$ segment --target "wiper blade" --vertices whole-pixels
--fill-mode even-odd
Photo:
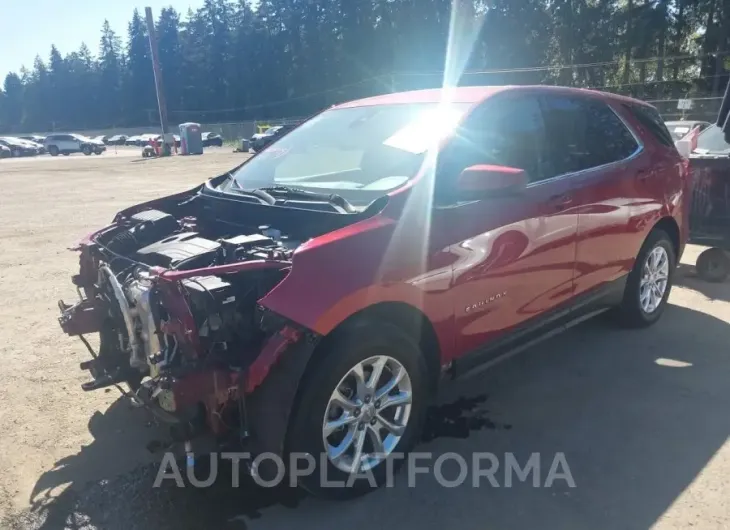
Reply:
[[[277,185],[275,186],[260,188],[254,191],[259,191],[273,195],[282,195],[291,198],[297,198],[302,200],[317,201],[324,201],[340,208],[348,213],[353,213],[356,209],[343,197],[336,194],[328,194],[315,192],[298,188]]]
[[[263,204],[274,205],[277,200],[264,190],[262,189],[250,190],[246,190],[240,186],[233,175],[229,173],[226,174],[227,180],[230,184],[227,190],[222,190],[229,192],[257,199]]]

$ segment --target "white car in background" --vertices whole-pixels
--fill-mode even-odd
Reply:
[[[48,152],[53,156],[60,154],[67,155],[74,153],[82,153],[88,156],[92,154],[100,155],[106,150],[106,146],[100,141],[76,134],[54,134],[50,135],[46,138],[45,145]]]

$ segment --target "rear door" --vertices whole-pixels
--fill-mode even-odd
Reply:
[[[548,138],[552,141],[551,157],[556,165],[555,172],[569,174],[573,185],[573,205],[578,218],[576,265],[574,281],[574,295],[588,294],[594,290],[598,296],[603,289],[611,287],[613,281],[625,276],[631,269],[636,253],[631,217],[637,193],[637,171],[651,171],[645,160],[636,160],[642,148],[641,144],[619,115],[601,99],[554,95],[547,95],[542,100]]]

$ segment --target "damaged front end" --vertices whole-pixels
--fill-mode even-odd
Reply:
[[[118,215],[113,224],[83,241],[76,250],[80,251],[80,273],[72,278],[81,299],[74,306],[59,301],[61,328],[69,335],[81,337],[94,359],[80,364],[93,378],[81,386],[87,391],[125,383],[132,392],[123,391],[174,427],[173,436],[184,442],[207,430],[218,436],[244,437],[248,431],[246,397],[264,382],[270,369],[288,349],[300,348],[310,353],[318,339],[316,334],[265,309],[257,302],[283,280],[291,269],[293,253],[302,241],[269,226],[244,227],[194,214],[188,199],[167,210],[149,209]],[[84,335],[99,332],[99,353],[92,349]]]

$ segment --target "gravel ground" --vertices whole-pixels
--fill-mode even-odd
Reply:
[[[730,448],[728,444],[730,389],[730,284],[710,285],[695,279],[692,265],[700,248],[688,248],[667,311],[659,325],[644,331],[620,331],[601,319],[588,322],[445,390],[441,406],[430,411],[428,435],[418,450],[469,456],[474,452],[513,453],[523,465],[531,454],[539,451],[542,486],[556,452],[564,453],[576,488],[558,480],[550,489],[515,481],[509,489],[498,472],[499,488],[482,481],[482,487],[441,488],[432,477],[419,476],[416,488],[407,488],[407,476],[400,474],[394,486],[348,503],[326,503],[291,490],[258,488],[245,479],[239,488],[230,488],[230,470],[221,465],[218,481],[208,489],[178,488],[169,481],[153,489],[159,456],[146,449],[165,435],[144,410],[134,409],[113,390],[83,393],[79,384],[86,380],[77,363],[87,358],[81,343],[62,334],[56,322],[58,298],[75,299],[70,277],[77,267],[75,254],[64,250],[84,234],[108,222],[118,210],[141,201],[188,188],[239,163],[244,157],[225,148],[194,157],[142,161],[137,150],[118,149],[99,156],[0,160],[0,241],[0,297],[4,300],[0,333],[0,426],[0,529],[120,529],[327,528],[331,527],[372,528],[375,514],[385,514],[389,526],[412,528],[567,528],[730,528]],[[195,466],[199,477],[207,476],[205,460]]]

